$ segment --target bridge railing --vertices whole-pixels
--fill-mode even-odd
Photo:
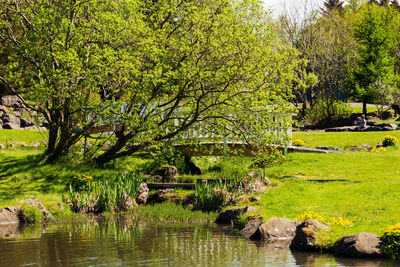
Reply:
[[[185,131],[181,133],[180,138],[187,140],[193,140],[206,141],[217,140],[225,142],[234,142],[240,140],[241,138],[232,134],[232,133],[225,135],[216,133],[216,131],[210,129],[210,125],[205,122],[199,122],[194,126],[189,128]],[[273,134],[277,138],[281,140],[291,140],[292,134],[292,127],[290,121],[293,114],[289,113],[283,114],[270,112],[267,116],[271,117],[269,119],[275,123],[272,127],[265,129],[265,134]],[[174,120],[174,126],[178,126],[179,124],[178,120]]]

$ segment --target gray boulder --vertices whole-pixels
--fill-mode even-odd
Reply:
[[[25,118],[21,118],[20,121],[20,126],[23,128],[27,127],[34,126],[34,122],[32,120]]]
[[[336,242],[334,249],[335,254],[343,256],[368,257],[378,257],[382,255],[380,248],[381,240],[379,236],[375,234],[366,232],[362,232],[357,234],[353,235],[344,236]]]
[[[0,208],[0,224],[17,223],[19,223],[19,219],[18,215],[19,211],[19,207],[17,206],[14,206],[10,207]]]
[[[357,128],[357,126],[345,126],[341,127],[337,127],[327,128],[326,127],[325,132],[338,132],[351,131],[355,131]]]
[[[9,95],[1,97],[0,102],[0,104],[8,107],[19,108],[22,106],[22,102],[20,98],[18,96],[14,95]]]
[[[304,250],[316,250],[320,249],[319,245],[316,242],[315,235],[316,231],[323,230],[328,230],[329,228],[328,226],[315,220],[311,219],[308,220],[303,222],[299,225],[296,228],[295,236],[294,237],[290,246],[291,249]]]
[[[10,113],[9,112],[8,108],[3,105],[0,105],[0,116],[1,116],[6,113]]]
[[[338,147],[328,146],[319,146],[315,148],[325,150],[332,151],[342,151],[344,150]]]
[[[21,122],[19,117],[15,116],[11,114],[5,113],[7,114],[3,114],[2,119],[2,120],[4,124],[8,123],[20,125]]]
[[[247,207],[231,209],[223,211],[217,218],[215,222],[218,224],[231,224],[236,223],[239,216],[244,213],[252,211],[255,211],[255,208],[250,206],[247,206]]]
[[[256,192],[260,192],[271,184],[270,180],[266,178],[263,178],[262,175],[254,171],[251,171],[244,176],[243,181],[244,185],[243,186],[244,191],[249,193]]]
[[[139,204],[146,204],[149,194],[149,189],[146,183],[141,183],[138,193],[136,197],[136,202]]]
[[[355,146],[351,146],[349,149],[352,151],[370,151],[372,148],[373,147],[367,144],[360,144],[362,145]]]
[[[295,236],[296,226],[296,222],[294,222],[284,218],[279,218],[273,217],[260,226],[254,234],[249,238],[252,240],[260,240],[271,241],[279,239],[291,239]]]
[[[172,189],[159,189],[149,196],[147,200],[148,203],[161,203],[170,200],[171,196],[175,191]]]
[[[125,191],[123,194],[123,196],[121,205],[121,209],[124,211],[128,211],[131,210],[136,207],[138,206],[135,200],[130,197]]]
[[[250,239],[251,235],[252,237],[261,225],[262,223],[263,218],[259,218],[257,219],[250,219],[246,222],[245,226],[240,232],[246,239]]]
[[[178,171],[176,167],[171,165],[162,165],[156,170],[156,174],[162,177],[162,182],[176,182],[176,178],[175,177],[178,173]]]
[[[20,125],[18,124],[10,123],[6,123],[2,125],[3,129],[20,129]]]

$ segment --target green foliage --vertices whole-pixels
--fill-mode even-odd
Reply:
[[[390,135],[386,135],[383,139],[382,141],[382,145],[385,147],[390,146],[395,146],[399,141],[400,140],[395,137]]]
[[[39,208],[37,206],[28,204],[29,203],[22,203],[20,206],[19,217],[22,222],[29,224],[40,223],[43,219],[43,214]]]
[[[349,117],[352,111],[350,107],[344,102],[332,99],[325,100],[318,100],[311,108],[307,113],[304,120],[314,125],[324,125],[332,120],[337,119],[341,117]]]
[[[103,181],[93,181],[85,188],[78,190],[74,189],[71,184],[67,194],[65,197],[65,201],[69,203],[72,210],[76,212],[86,213],[87,212],[101,213],[107,211],[114,212],[125,211],[125,206],[126,196],[129,196],[134,203],[141,184],[143,182],[143,178],[134,173],[118,174],[114,179]]]
[[[155,147],[155,151],[151,152],[150,156],[152,160],[148,162],[147,166],[145,166],[146,171],[150,172],[154,172],[156,169],[162,165],[172,165],[177,168],[179,173],[187,173],[187,168],[184,156],[181,151],[174,148],[171,142],[166,142],[161,148]]]
[[[367,5],[363,11],[360,19],[355,24],[355,29],[354,34],[359,43],[359,58],[357,67],[352,74],[352,78],[355,90],[355,95],[362,99],[364,103],[367,101],[374,101],[376,98],[376,88],[373,86],[376,81],[380,80],[389,85],[393,84],[395,80],[394,74],[394,69],[395,59],[393,55],[394,51],[394,37],[396,34],[394,24],[398,15],[392,8],[380,8],[375,5]]]
[[[381,247],[382,252],[390,257],[398,259],[400,258],[400,224],[395,224],[397,225],[390,225],[384,230],[384,234],[381,238],[382,242]]]
[[[53,201],[51,202],[45,204],[45,205],[51,215],[55,217],[66,215],[67,213],[69,213],[64,211],[64,207],[60,204]]]
[[[184,4],[178,1],[159,1],[155,2],[122,0],[102,1],[98,0],[81,2],[59,1],[50,4],[46,1],[0,0],[0,6],[4,7],[0,13],[0,34],[3,46],[8,56],[6,70],[1,72],[0,78],[7,86],[27,99],[31,107],[43,115],[49,123],[47,154],[50,160],[70,152],[73,145],[86,135],[94,124],[103,123],[113,127],[117,121],[118,134],[99,141],[98,148],[104,143],[112,144],[105,153],[98,149],[85,155],[96,158],[97,164],[103,164],[116,158],[132,154],[154,144],[158,144],[184,134],[189,128],[201,125],[223,136],[231,134],[244,139],[251,135],[251,139],[270,141],[267,132],[260,130],[278,124],[264,114],[268,112],[285,113],[290,110],[291,84],[299,64],[296,51],[283,43],[277,38],[271,19],[257,0],[219,0],[191,1]]]

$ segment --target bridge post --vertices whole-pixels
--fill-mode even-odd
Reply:
[[[223,150],[225,156],[227,153],[227,136],[224,136],[223,143],[224,141],[223,146]]]

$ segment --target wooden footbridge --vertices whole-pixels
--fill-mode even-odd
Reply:
[[[185,157],[190,158],[194,156],[207,156],[205,155],[222,156],[226,155],[233,156],[255,156],[257,153],[275,150],[281,151],[285,155],[290,152],[321,153],[334,153],[336,152],[319,149],[314,149],[303,147],[294,147],[289,144],[281,146],[278,145],[262,146],[256,143],[245,143],[232,136],[216,136],[215,133],[211,133],[199,127],[193,127],[182,133],[181,140],[186,141],[182,143],[177,142],[174,146],[175,148],[183,153]],[[112,134],[121,129],[122,125],[118,124],[111,125],[107,124],[93,126],[88,133],[91,134]],[[290,140],[292,136],[292,129],[290,124],[285,127],[278,128],[267,131],[273,132],[275,137]],[[192,142],[194,143],[186,142],[191,140],[196,142]]]

